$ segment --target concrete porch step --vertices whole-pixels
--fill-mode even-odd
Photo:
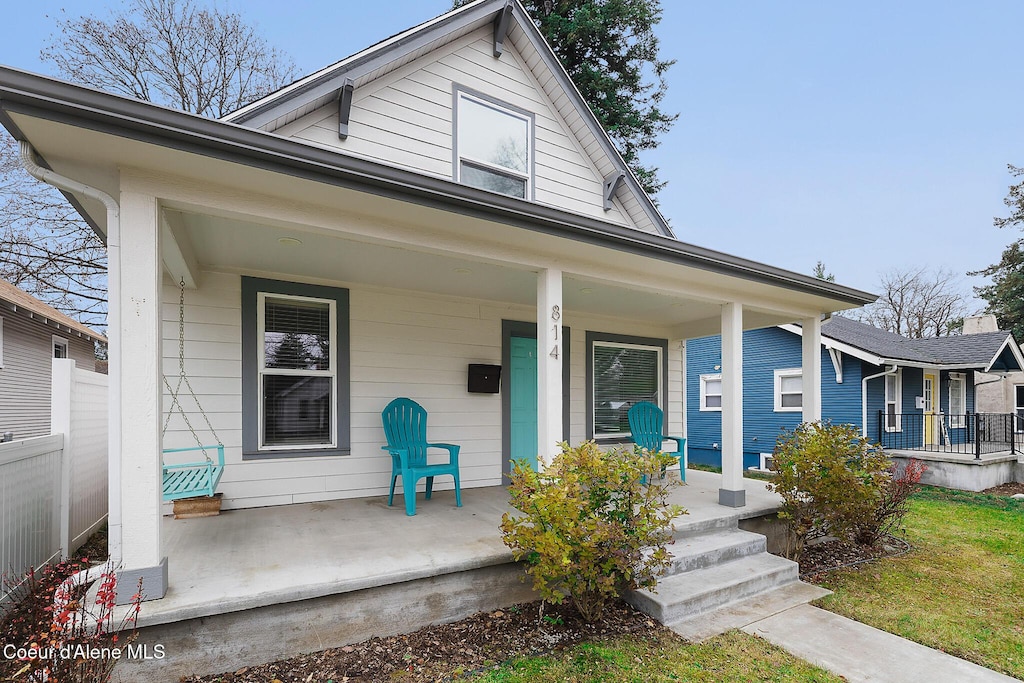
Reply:
[[[698,643],[733,629],[740,629],[794,607],[809,603],[832,593],[827,589],[800,581],[796,581],[733,603],[728,604],[708,612],[683,619],[671,626],[673,631],[690,641]]]
[[[678,539],[668,549],[673,556],[671,565],[666,572],[668,576],[697,570],[765,552],[766,548],[766,539],[763,535],[732,528],[713,533],[705,533]]]
[[[670,627],[675,623],[798,580],[798,565],[790,560],[765,553],[760,553],[720,564],[662,578],[657,585],[657,594],[646,590],[630,591],[625,597],[627,602]]]

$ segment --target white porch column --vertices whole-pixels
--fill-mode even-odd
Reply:
[[[818,316],[802,319],[802,422],[811,422],[820,421],[822,416],[821,389],[821,322]]]
[[[120,456],[120,520],[121,570],[118,577],[118,602],[124,604],[136,590],[139,578],[143,578],[143,592],[146,599],[161,599],[167,590],[167,560],[161,553],[161,504],[162,486],[161,463],[161,353],[159,224],[157,199],[150,195],[122,190],[121,201],[120,293],[114,300],[119,302],[119,328],[109,331],[119,342],[113,347],[121,368],[119,386],[112,389],[120,392],[120,434],[110,434],[111,439],[119,439]]]
[[[742,303],[726,303],[722,309],[722,366],[721,370],[722,384],[722,483],[719,493],[719,504],[730,507],[745,507],[745,491],[743,479],[743,319]]]
[[[562,370],[562,361],[564,354],[564,344],[562,332],[562,271],[546,268],[538,274],[537,303],[538,391],[537,419],[538,435],[538,467],[546,467],[558,451],[557,444],[563,440]]]

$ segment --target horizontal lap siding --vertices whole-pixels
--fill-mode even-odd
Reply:
[[[390,458],[379,449],[385,443],[379,412],[394,397],[407,396],[421,403],[429,412],[428,439],[459,444],[463,487],[498,485],[501,481],[502,423],[500,394],[469,394],[466,388],[469,363],[501,364],[501,320],[534,321],[533,308],[424,294],[350,287],[351,455],[334,457],[306,457],[243,461],[241,457],[241,388],[240,279],[237,275],[205,274],[201,290],[186,292],[185,333],[186,372],[213,424],[225,444],[227,467],[220,486],[227,508],[247,507],[386,494],[390,476]],[[655,328],[641,329],[626,321],[567,315],[565,321],[572,329],[571,368],[571,441],[578,442],[585,437],[585,330],[664,337],[666,331]],[[177,288],[167,283],[164,288],[163,366],[173,385],[177,374]],[[173,416],[164,447],[183,447],[195,444],[180,416]],[[186,391],[181,398],[192,424],[206,443],[213,439]],[[670,359],[669,389],[680,384],[681,364]],[[452,484],[439,479],[438,489],[450,488]],[[165,389],[164,410],[171,404]],[[186,454],[177,461],[195,458]]]
[[[25,312],[2,309],[0,313],[3,323],[3,363],[0,369],[0,433],[11,431],[16,439],[50,435],[50,412],[51,370],[53,335],[68,340],[68,353],[79,368],[92,371],[95,366],[94,343],[78,336],[45,324],[41,320],[30,318]]]
[[[802,367],[802,339],[795,334],[774,327],[743,332],[743,435],[744,467],[758,465],[758,453],[770,453],[783,430],[791,430],[802,422],[802,412],[775,412],[775,370]],[[714,366],[721,366],[721,337],[715,336],[687,341],[687,388],[688,445],[692,462],[720,465],[722,436],[720,411],[700,411],[700,375],[721,374]],[[835,369],[827,350],[821,349],[821,369],[822,418],[836,424],[860,425],[860,362],[844,354],[842,359],[843,383],[837,383]]]
[[[603,176],[599,173],[514,48],[509,45],[501,59],[493,58],[491,31],[488,27],[469,35],[416,62],[355,90],[347,140],[339,140],[337,106],[329,105],[282,128],[278,133],[328,148],[334,148],[446,179],[452,177],[453,83],[481,92],[535,114],[535,197],[538,202],[627,225],[633,224],[616,206],[606,213],[603,208]],[[644,231],[655,232],[655,227],[645,222]]]

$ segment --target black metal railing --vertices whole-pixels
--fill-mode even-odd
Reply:
[[[976,413],[954,414],[888,413],[878,410],[877,435],[878,442],[886,449],[928,451],[972,455],[978,460],[985,454],[1000,452],[1016,453],[1024,433],[1024,417],[1013,414],[991,413]]]

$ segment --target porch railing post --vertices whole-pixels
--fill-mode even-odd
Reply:
[[[878,418],[877,429],[878,443],[883,445],[883,432],[884,428],[883,421],[883,410],[878,410]]]
[[[1015,426],[1013,416],[1012,414],[1008,416],[1009,432],[1010,450],[1011,454],[1015,454]]]
[[[981,432],[980,425],[981,427],[980,414],[975,412],[974,417],[974,423],[975,437],[974,444],[975,460],[981,460]]]

